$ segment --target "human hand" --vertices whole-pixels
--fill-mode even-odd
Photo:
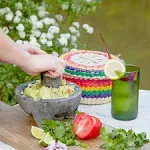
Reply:
[[[35,75],[37,75],[41,73],[42,72],[47,72],[46,75],[52,78],[62,77],[60,76],[62,76],[64,72],[64,68],[66,64],[65,61],[59,58],[49,54],[44,54],[46,55],[41,54],[43,55],[30,55],[30,58],[29,58],[26,70],[27,72],[34,76]]]
[[[30,45],[22,45],[21,47],[30,54],[29,59],[26,63],[25,67],[22,67],[23,70],[30,75],[34,76],[38,75],[42,72],[46,72],[46,75],[52,78],[56,78],[63,75],[65,65],[66,65],[65,61],[59,58],[52,55],[48,54],[45,52],[37,48],[33,47]]]
[[[28,44],[23,44],[19,46],[23,49],[23,50],[28,52],[29,54],[33,55],[44,54],[48,54],[46,52],[38,48],[33,46],[34,45]]]

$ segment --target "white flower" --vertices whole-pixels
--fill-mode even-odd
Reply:
[[[21,44],[23,44],[23,41],[21,40],[17,40],[16,43],[20,45]]]
[[[48,32],[50,32],[54,34],[58,34],[60,29],[58,28],[60,27],[54,26],[50,26],[50,29],[49,27]]]
[[[76,33],[77,29],[76,31],[75,27],[71,26],[72,27],[69,27],[70,32],[72,33]]]
[[[47,43],[46,43],[48,47],[51,47],[53,45],[52,41],[47,41]]]
[[[4,9],[5,13],[10,13],[11,12],[10,8],[6,7]]]
[[[60,37],[63,38],[64,38],[68,39],[72,36],[68,33],[64,34],[60,34]]]
[[[76,29],[74,28],[76,27],[71,26],[69,29],[71,33],[75,34],[77,37],[80,37],[80,32]]]
[[[20,38],[24,39],[26,35],[27,34],[23,31],[20,31],[19,34]]]
[[[9,31],[8,27],[3,27],[3,31],[7,34],[9,33]]]
[[[37,41],[33,40],[29,40],[31,41],[29,43],[34,46],[36,45]]]
[[[45,38],[41,38],[40,41],[42,44],[46,44],[47,43],[47,39]]]
[[[91,2],[93,0],[86,0],[86,2]]]
[[[4,15],[6,13],[5,8],[1,8],[0,11],[0,16]]]
[[[39,48],[42,46],[38,43],[36,43],[36,47]]]
[[[26,41],[23,41],[23,44],[28,44],[30,42]]]
[[[38,48],[42,47],[41,46],[38,42],[31,40],[29,43],[34,46]]]
[[[7,21],[11,21],[12,20],[14,15],[13,14],[11,11],[10,13],[6,14],[5,18],[6,18]]]
[[[42,39],[47,37],[47,34],[46,33],[42,33],[40,37]]]
[[[30,41],[35,41],[36,43],[37,40],[34,36],[30,36]]]
[[[54,52],[53,50],[52,55],[58,57],[59,55],[55,50]]]
[[[85,29],[86,29],[90,26],[88,24],[84,24],[81,26]]]
[[[43,28],[43,23],[41,21],[37,21],[34,25],[36,29],[37,28],[39,29]]]
[[[28,35],[30,38],[35,37],[33,34],[28,34]],[[33,31],[32,29],[31,33]]]
[[[87,33],[92,34],[94,31],[95,30],[91,27],[90,27],[87,29]]]
[[[21,17],[22,16],[22,12],[19,10],[16,11],[16,16]]]
[[[63,50],[63,53],[65,53],[69,51],[69,49],[65,47],[66,48],[61,49]]]
[[[59,27],[59,24],[57,23],[55,23],[54,26]]]
[[[20,2],[16,3],[16,9],[17,9],[21,10],[22,8],[22,4],[23,3]]]
[[[21,19],[17,16],[15,16],[13,20],[14,23],[19,23]]]
[[[69,51],[74,52],[78,50],[74,48]]]
[[[80,27],[80,23],[78,22],[73,22],[72,25],[74,26],[78,29]]]
[[[67,3],[63,3],[62,8],[62,10],[68,10],[69,6],[69,4]]]
[[[68,40],[67,39],[63,37],[64,38],[59,38],[58,40],[60,44],[60,45],[65,46],[67,46],[68,42]]]
[[[42,5],[37,8],[40,10],[41,10],[45,11],[45,7],[46,6]]]
[[[38,21],[38,20],[37,16],[33,15],[29,17],[31,18],[30,19],[32,23],[34,23]]]
[[[35,37],[40,37],[41,33],[41,31],[39,30],[33,30],[32,33]]]
[[[38,13],[38,16],[41,18],[43,18],[49,13],[44,10],[40,10]]]
[[[72,43],[71,45],[75,48],[77,48],[78,47],[77,43]]]
[[[80,37],[80,32],[77,30],[75,34],[77,37]]]
[[[24,31],[24,25],[22,24],[18,24],[16,28],[18,31]]]
[[[50,32],[47,33],[47,38],[50,40],[54,38],[54,34]]]
[[[87,24],[83,24],[83,28],[85,29],[87,33],[92,34],[94,31],[94,29],[90,26]]]
[[[71,36],[71,41],[72,43],[76,42],[77,38],[76,36]]]
[[[55,19],[47,17],[43,19],[43,23],[46,25],[55,24],[56,20],[55,22]]]
[[[59,21],[61,22],[63,20],[63,16],[61,14],[57,14],[56,16],[55,14],[55,18]]]

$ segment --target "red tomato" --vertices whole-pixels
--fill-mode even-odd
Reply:
[[[76,115],[74,120],[73,123],[74,127],[74,131],[76,131],[76,127],[77,129],[78,127],[79,122],[87,116],[89,115],[85,114],[87,113],[81,112],[80,113]]]
[[[83,118],[78,122],[75,121],[76,124],[74,124],[74,131],[77,136],[79,139],[83,139],[84,140],[89,138],[89,136],[91,133],[94,127],[94,123],[92,117],[88,115],[85,115],[84,118]]]
[[[90,132],[89,138],[95,138],[99,136],[100,134],[100,130],[102,126],[102,122],[97,118],[93,116],[92,117],[94,124],[94,128],[91,133]]]
[[[76,134],[78,138],[86,140],[84,139],[90,139],[98,137],[100,133],[100,129],[102,126],[102,122],[97,118],[93,116],[91,116],[83,112],[82,112],[77,115],[76,116],[73,123],[74,129],[74,133]]]

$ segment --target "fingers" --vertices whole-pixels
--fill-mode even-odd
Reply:
[[[55,59],[53,65],[52,69],[48,70],[46,74],[48,76],[52,78],[62,77],[61,76],[63,75],[64,71],[64,61],[63,64],[59,61],[57,60],[59,59]]]
[[[51,78],[58,78],[59,76],[56,72],[52,71],[48,71],[48,72],[49,73],[45,74]]]
[[[46,71],[46,76],[50,77],[51,78],[56,78],[60,77],[60,74],[55,73],[57,72],[52,71],[48,71],[47,73]]]
[[[49,76],[52,78],[57,78],[58,77],[62,78],[64,71],[65,65],[66,67],[66,62],[62,59],[54,56],[54,58],[53,58],[55,61],[54,66],[54,70],[52,71],[47,71],[49,72]]]
[[[33,76],[37,75],[41,72],[47,72],[46,75],[52,78],[62,77],[64,72],[64,69],[66,65],[66,62],[64,60],[57,57],[55,57],[49,54],[44,55],[40,54],[39,55],[34,51],[36,50],[30,49],[29,48],[30,53],[34,53],[36,55],[31,55],[27,65],[26,68],[24,68],[27,73]]]
[[[28,75],[35,76],[39,75],[41,73],[36,72],[32,72],[25,69],[23,69]]]
[[[30,54],[34,55],[43,54],[48,54],[44,51],[36,48],[31,47],[33,48],[28,48],[28,50],[27,50]]]
[[[59,57],[59,61],[63,68],[66,66],[67,62],[64,60],[60,58]]]
[[[48,71],[48,74],[47,75],[52,78],[55,78],[60,77],[61,78],[62,77],[64,72],[64,68],[60,65],[59,67],[58,64],[55,71]]]
[[[31,54],[33,55],[42,54],[48,54],[46,52],[36,47],[31,44],[27,43],[29,44],[24,44],[20,46]]]
[[[61,58],[57,57],[56,58],[59,63],[60,63],[63,68],[65,68],[66,64],[67,64],[65,60]]]

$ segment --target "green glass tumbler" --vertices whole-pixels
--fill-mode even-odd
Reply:
[[[112,117],[118,120],[132,120],[137,118],[138,112],[138,103],[139,91],[140,73],[140,67],[132,65],[124,65],[126,66],[126,70],[125,74],[121,79],[115,80],[112,81],[112,94],[111,107],[111,111]]]

